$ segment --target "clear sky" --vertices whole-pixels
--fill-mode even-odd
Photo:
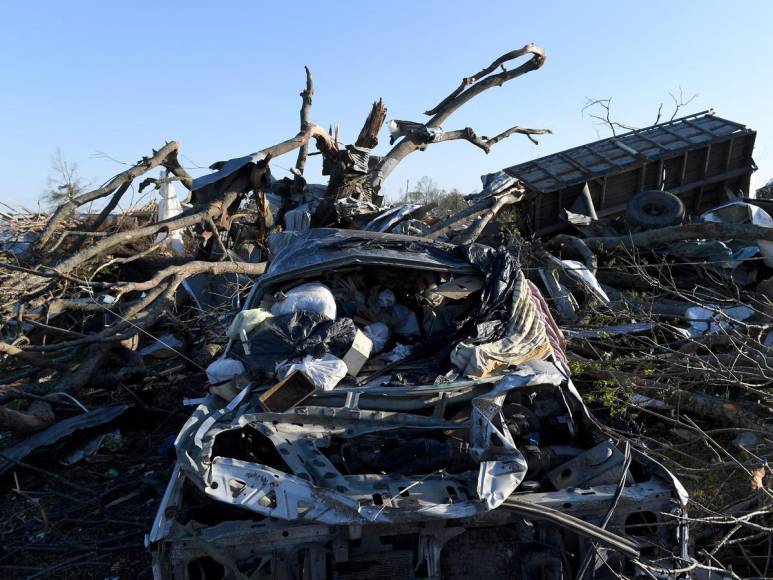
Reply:
[[[551,128],[556,134],[542,138],[538,147],[518,135],[497,145],[488,156],[466,142],[441,143],[407,158],[384,185],[387,196],[395,196],[410,181],[427,174],[444,187],[469,192],[479,188],[479,175],[608,135],[581,111],[585,97],[612,97],[616,117],[635,126],[652,124],[659,102],[670,103],[669,90],[699,95],[687,113],[714,108],[718,114],[758,130],[755,159],[760,169],[752,183],[757,187],[773,175],[773,1],[664,1],[462,2],[458,1],[198,2],[6,0],[0,4],[0,201],[32,206],[44,190],[53,152],[60,147],[66,158],[78,163],[83,177],[97,185],[124,167],[94,154],[102,151],[118,161],[132,162],[171,139],[179,140],[186,166],[206,166],[218,160],[244,155],[296,134],[304,64],[313,71],[316,92],[310,120],[323,126],[339,122],[343,142],[354,141],[372,101],[382,96],[390,118],[418,120],[466,76],[475,73],[501,54],[532,41],[547,50],[546,66],[473,100],[445,123],[445,130],[472,126],[479,134],[491,136],[513,125]],[[271,164],[276,177],[294,164],[292,153]],[[306,168],[310,181],[317,181],[319,157]],[[384,128],[378,152],[385,151],[389,140]]]

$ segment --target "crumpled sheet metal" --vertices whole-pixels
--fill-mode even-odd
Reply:
[[[338,199],[334,202],[335,211],[340,221],[351,221],[355,218],[362,215],[374,214],[380,211],[380,208],[374,204],[360,199],[356,199],[352,197],[347,197]]]
[[[200,203],[228,190],[241,191],[248,182],[249,170],[265,158],[265,153],[257,152],[243,157],[231,159],[221,164],[218,170],[212,173],[198,177],[193,180],[189,202]]]
[[[269,249],[272,260],[263,276],[259,277],[254,288],[258,288],[257,294],[261,295],[264,289],[288,280],[297,280],[312,277],[335,268],[361,265],[399,267],[408,267],[419,270],[449,271],[454,273],[474,274],[478,273],[475,267],[456,253],[454,246],[431,240],[394,234],[385,234],[377,232],[317,228],[304,232],[282,232],[268,236]]]
[[[576,280],[580,283],[595,297],[604,304],[608,305],[611,301],[595,276],[586,265],[575,260],[562,259],[560,260],[568,275]]]
[[[522,272],[519,269],[517,286],[513,298],[512,318],[507,322],[508,331],[502,339],[482,344],[459,343],[451,353],[451,361],[466,377],[475,378],[486,376],[504,368],[518,365],[533,360],[542,360],[552,355],[552,350],[545,326],[532,297],[531,290]]]
[[[507,192],[519,183],[519,180],[504,171],[499,171],[481,176],[483,187],[482,191],[474,196],[476,199],[493,196]]]
[[[176,444],[181,468],[214,499],[267,516],[290,520],[300,519],[328,524],[396,523],[438,518],[443,519],[470,517],[499,507],[515,490],[526,475],[527,465],[504,423],[502,404],[508,391],[540,384],[561,385],[566,377],[553,363],[538,361],[520,367],[493,385],[489,391],[473,398],[470,424],[453,423],[433,417],[342,408],[305,407],[286,414],[256,412],[245,390],[225,408],[217,411],[205,403],[199,407],[181,432]],[[471,455],[480,463],[479,471],[458,474],[436,473],[424,476],[378,475],[342,476],[315,448],[317,442],[333,436],[346,437],[400,428],[430,430],[469,429]],[[318,465],[323,477],[315,479],[306,473],[290,474],[269,466],[225,457],[212,457],[212,445],[218,433],[246,425],[255,428],[268,437],[289,465],[313,471],[312,465]],[[455,485],[477,490],[478,499],[449,501],[445,489]],[[375,492],[391,499],[380,506],[369,500]],[[411,502],[401,500],[401,490],[411,489]]]
[[[400,204],[384,212],[380,215],[369,222],[364,228],[367,231],[376,231],[386,233],[396,224],[423,206],[416,204]]]
[[[743,304],[734,306],[724,307],[717,305],[691,306],[686,309],[684,318],[691,323],[687,331],[689,336],[693,337],[705,334],[717,334],[726,332],[734,326],[755,315],[755,309]]]
[[[773,218],[763,209],[755,205],[739,200],[731,200],[700,216],[701,221],[709,222],[739,224],[746,223],[769,228],[773,227]],[[773,267],[773,242],[758,239],[757,244],[767,266]]]

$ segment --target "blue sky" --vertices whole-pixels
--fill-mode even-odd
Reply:
[[[753,186],[773,177],[773,2],[667,1],[508,2],[406,1],[378,2],[183,2],[4,1],[0,8],[0,201],[33,206],[45,188],[52,155],[59,147],[67,158],[78,163],[83,178],[98,184],[124,167],[94,153],[103,152],[117,160],[133,162],[167,140],[177,139],[189,168],[249,153],[296,134],[304,64],[313,71],[316,92],[310,120],[323,126],[339,123],[343,142],[353,142],[372,101],[382,96],[392,118],[417,120],[457,85],[461,77],[475,73],[501,54],[532,41],[547,49],[546,66],[468,103],[444,125],[445,130],[471,126],[489,137],[513,125],[551,128],[556,134],[542,138],[538,147],[517,135],[497,145],[488,156],[464,141],[439,144],[406,159],[385,184],[386,195],[395,195],[410,181],[427,174],[444,187],[468,192],[479,188],[479,175],[608,135],[581,111],[585,97],[613,97],[614,112],[621,121],[638,126],[652,123],[659,103],[670,104],[669,90],[700,94],[687,112],[714,108],[718,114],[759,130],[755,158],[759,168]],[[271,164],[278,177],[295,162],[293,153]],[[319,176],[318,157],[306,169],[312,182]],[[384,152],[389,141],[384,129],[378,152]]]

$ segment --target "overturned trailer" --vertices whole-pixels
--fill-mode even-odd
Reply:
[[[579,211],[586,210],[586,203],[582,198],[584,189],[589,193],[597,218],[610,218],[623,214],[632,197],[640,191],[664,189],[678,196],[690,213],[699,214],[733,197],[750,194],[750,175],[757,169],[752,157],[756,135],[755,131],[741,124],[715,116],[712,111],[705,111],[656,125],[632,131],[506,168],[503,173],[524,183],[528,193],[520,207],[526,206],[529,211],[518,211],[523,220],[523,229],[542,235],[554,233],[566,227],[568,221],[560,219],[563,212],[579,206]]]
[[[195,411],[176,439],[177,464],[149,536],[156,578],[469,578],[540,578],[644,576],[677,577],[676,569],[695,568],[689,554],[684,488],[663,466],[603,432],[572,385],[559,331],[537,289],[524,278],[513,250],[478,245],[456,246],[432,240],[371,232],[322,229],[273,236],[271,265],[252,290],[246,309],[305,282],[316,281],[331,287],[339,309],[359,321],[367,310],[362,292],[385,286],[419,313],[420,331],[407,358],[369,367],[329,391],[320,391],[284,412],[267,411],[259,396],[270,384],[256,378],[228,402],[211,395]],[[249,362],[250,340],[231,344],[231,355]],[[467,287],[438,297],[438,288],[465,279]]]

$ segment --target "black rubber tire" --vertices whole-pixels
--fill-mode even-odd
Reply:
[[[625,216],[629,225],[650,229],[664,227],[681,224],[685,214],[685,208],[683,202],[675,195],[667,191],[653,190],[638,192],[628,203]]]

